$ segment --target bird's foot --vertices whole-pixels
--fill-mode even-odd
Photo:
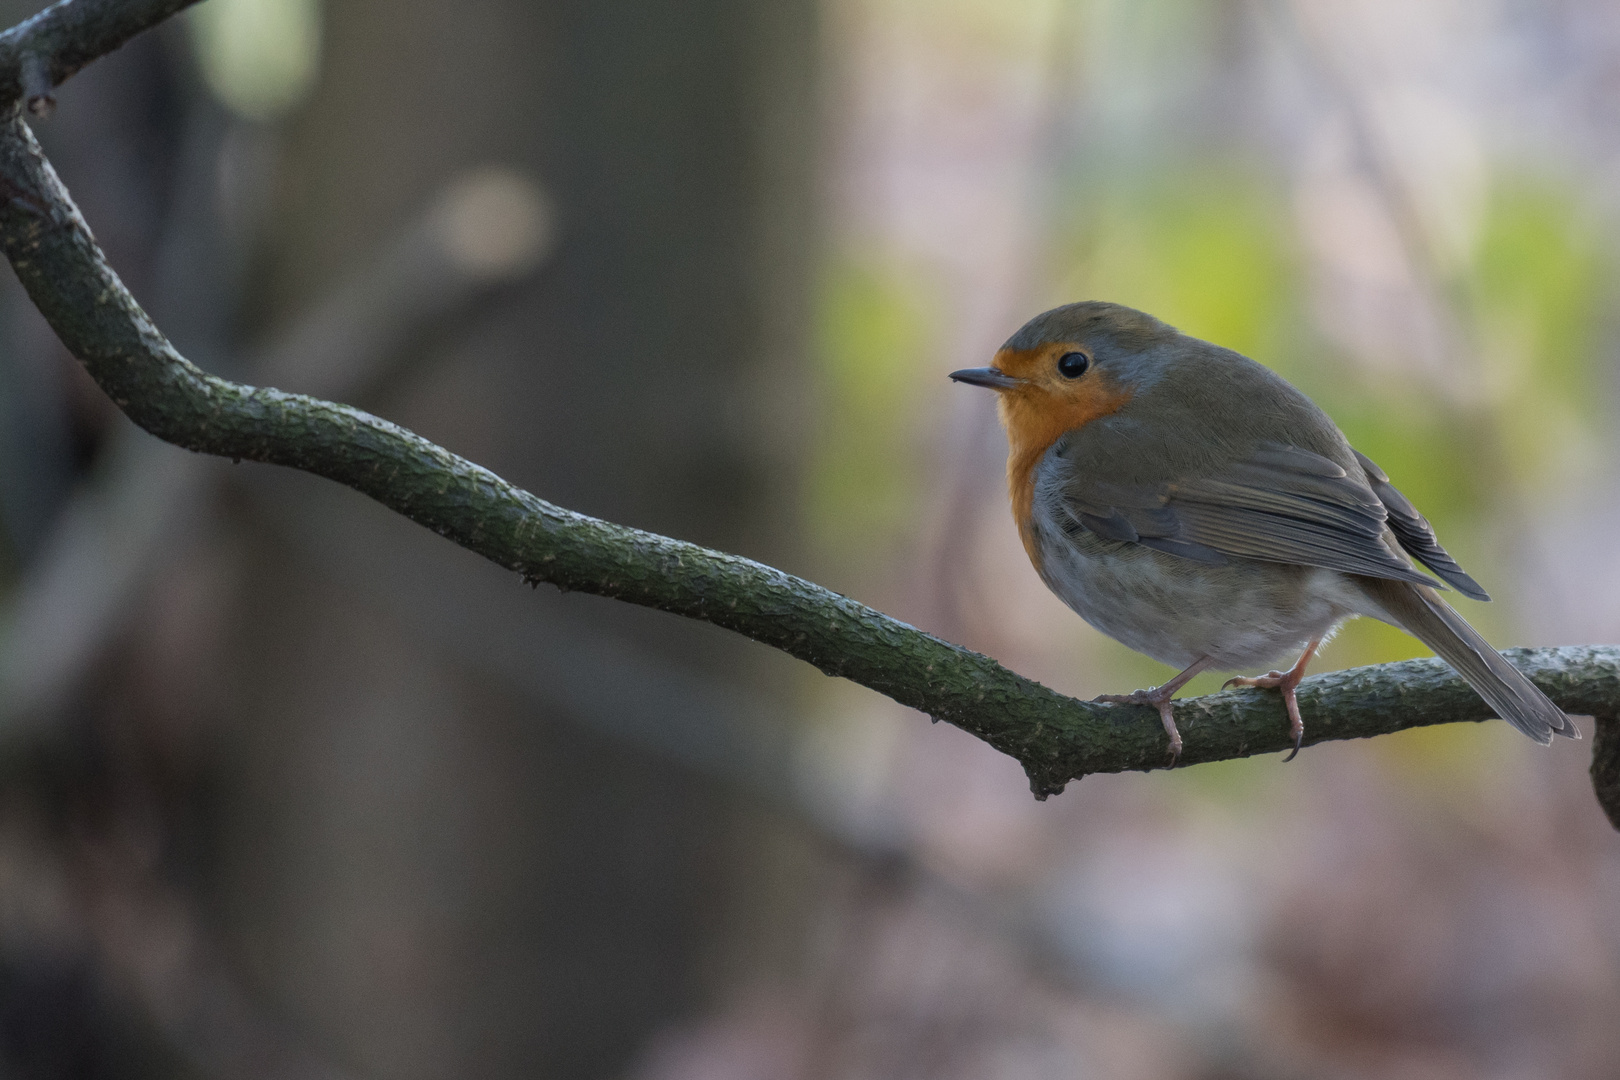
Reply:
[[[1304,727],[1296,696],[1296,690],[1304,675],[1303,662],[1288,671],[1272,671],[1257,677],[1235,677],[1224,683],[1222,690],[1233,686],[1282,689],[1285,708],[1290,721],[1290,733],[1294,741],[1293,749],[1284,760],[1285,764],[1299,754],[1302,743]]]
[[[1268,688],[1284,687],[1290,678],[1290,673],[1274,670],[1261,676],[1251,677],[1233,677],[1221,685],[1223,690],[1234,686],[1243,687]]]
[[[1157,709],[1169,738],[1170,768],[1174,767],[1182,750],[1183,742],[1174,720],[1171,701],[1175,690],[1180,688],[1168,685],[1152,689],[1139,690],[1123,695],[1100,695],[1091,700],[1097,703],[1140,705],[1150,706]]]

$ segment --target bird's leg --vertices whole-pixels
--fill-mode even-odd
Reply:
[[[1286,711],[1290,721],[1290,733],[1294,740],[1294,748],[1283,762],[1291,761],[1298,753],[1302,743],[1304,727],[1296,696],[1296,690],[1304,676],[1307,665],[1322,641],[1320,637],[1310,641],[1294,666],[1285,672],[1275,670],[1258,677],[1236,677],[1223,684],[1223,689],[1233,686],[1268,688],[1281,688]]]
[[[1135,704],[1155,707],[1159,712],[1165,729],[1170,739],[1171,767],[1173,767],[1182,750],[1182,740],[1174,721],[1171,700],[1174,694],[1196,675],[1211,664],[1211,657],[1200,658],[1172,679],[1157,688],[1146,690],[1139,690],[1127,695],[1100,695],[1092,700],[1099,703]]]

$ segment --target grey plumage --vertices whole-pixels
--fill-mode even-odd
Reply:
[[[1542,744],[1554,734],[1580,737],[1571,720],[1492,648],[1435,591],[1449,586],[1477,600],[1489,597],[1440,544],[1431,525],[1375,463],[1352,448],[1328,415],[1278,375],[1237,353],[1181,334],[1155,318],[1117,305],[1086,303],[1055,309],[1029,321],[998,355],[997,388],[1015,447],[1025,433],[1013,429],[1020,416],[1039,417],[1044,395],[1070,409],[1104,403],[1045,447],[1030,475],[1029,519],[1019,523],[1042,578],[1082,617],[1134,648],[1172,664],[1241,667],[1262,663],[1320,638],[1345,618],[1366,614],[1411,632],[1455,668],[1499,715]],[[1084,350],[1090,359],[1084,386],[1047,369],[1068,349]]]

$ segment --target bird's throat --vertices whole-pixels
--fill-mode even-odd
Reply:
[[[1091,378],[1060,395],[1041,389],[1003,393],[999,402],[999,413],[1008,438],[1007,480],[1013,515],[1028,556],[1039,571],[1042,561],[1034,530],[1033,509],[1035,470],[1045,453],[1061,436],[1121,409],[1131,400],[1131,391],[1105,378]]]

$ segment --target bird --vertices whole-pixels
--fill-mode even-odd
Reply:
[[[1366,615],[1410,633],[1448,663],[1504,719],[1543,746],[1556,735],[1581,738],[1573,721],[1490,645],[1439,594],[1448,588],[1480,601],[1490,597],[1441,545],[1429,521],[1306,395],[1267,367],[1237,352],[1190,336],[1142,311],[1103,301],[1082,301],[1038,314],[1011,336],[986,367],[953,371],[951,380],[994,390],[1008,440],[1007,481],[1013,516],[1026,553],[1043,583],[1088,624],[1137,651],[1181,671],[1159,687],[1097,698],[1097,702],[1153,706],[1162,718],[1173,766],[1184,747],[1170,704],[1175,693],[1203,670],[1252,670],[1297,654],[1293,666],[1225,684],[1280,689],[1296,756],[1305,734],[1295,690],[1321,644],[1347,619]]]

